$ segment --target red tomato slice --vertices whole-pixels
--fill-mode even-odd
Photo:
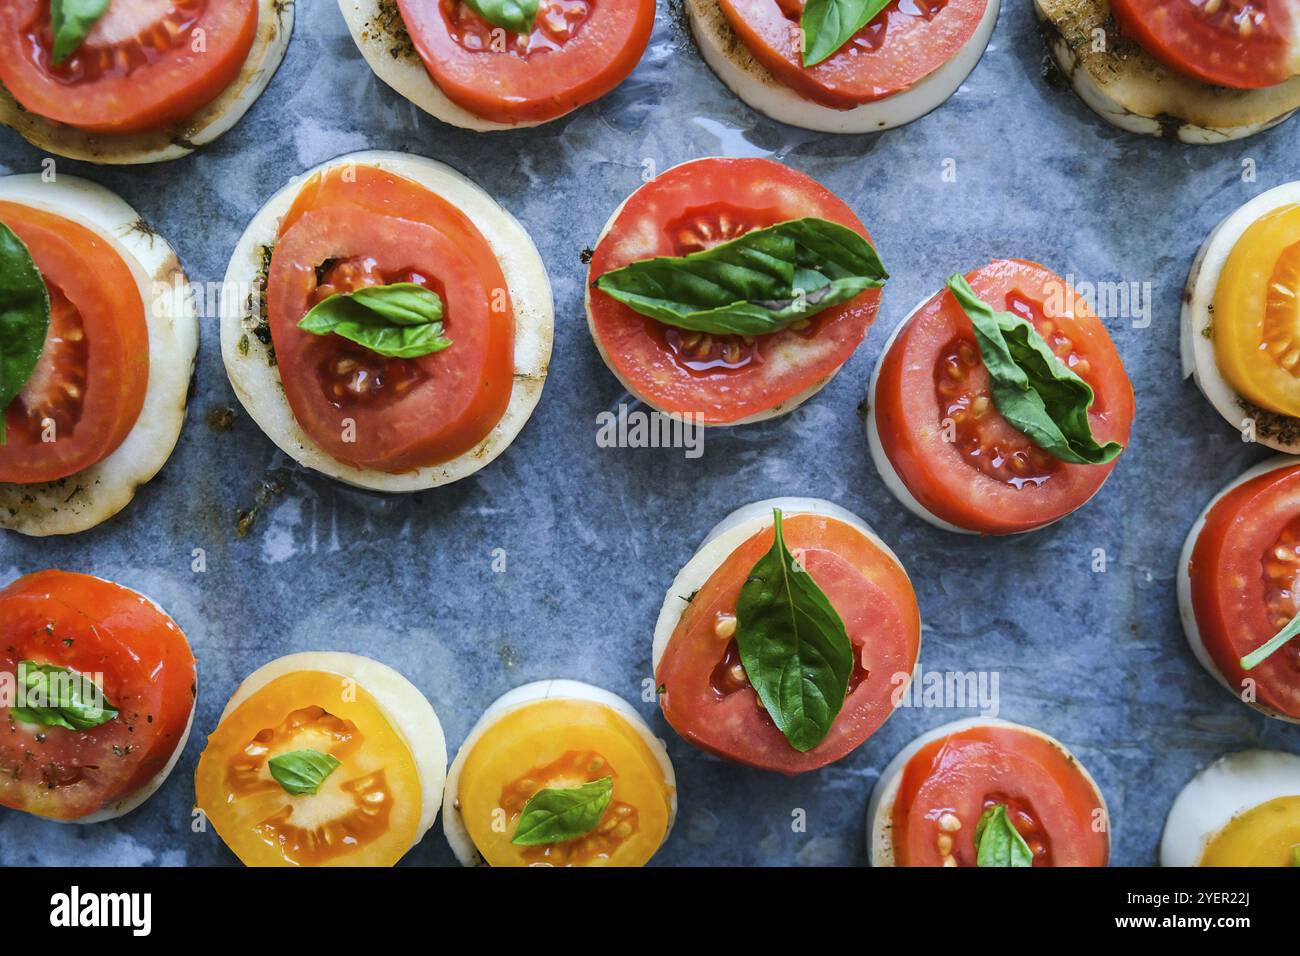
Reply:
[[[602,352],[632,390],[662,411],[701,415],[706,423],[733,423],[774,408],[829,378],[849,359],[877,315],[881,290],[868,290],[849,302],[813,315],[804,326],[749,339],[738,336],[706,336],[669,327],[640,314],[593,287],[588,301],[594,333]],[[854,229],[870,241],[869,233],[848,206],[811,178],[770,160],[709,158],[685,163],[665,172],[631,195],[598,244],[590,263],[589,284],[605,273],[645,258],[689,254],[779,222],[804,217],[819,217]]]
[[[1291,42],[1296,17],[1291,0],[1233,0],[1211,3],[1201,0],[1112,0],[1111,9],[1122,30],[1136,39],[1147,52],[1175,70],[1211,84],[1245,89],[1264,88],[1282,83],[1298,72]]]
[[[491,25],[458,0],[398,0],[399,10],[416,49],[433,81],[450,99],[479,117],[501,123],[538,122],[553,119],[603,96],[630,75],[646,49],[654,22],[655,0],[541,0],[533,31],[527,38]]]
[[[971,321],[947,289],[928,302],[904,326],[880,363],[873,413],[885,453],[909,491],[930,513],[961,528],[987,534],[1007,534],[1041,527],[1081,507],[1100,489],[1115,465],[1070,465],[1048,455],[1003,419],[989,397],[987,373],[980,358]],[[999,260],[966,275],[975,293],[996,309],[1010,311],[1030,320],[1060,358],[1093,388],[1096,397],[1088,418],[1097,441],[1128,443],[1134,412],[1133,390],[1118,353],[1101,321],[1064,280],[1042,266],[1019,260]],[[945,419],[956,425],[945,435]]]
[[[52,64],[53,39],[48,0],[12,0],[0,8],[0,80],[24,108],[52,120],[93,132],[118,134],[158,129],[190,116],[217,98],[237,77],[251,49],[258,25],[258,0],[115,0],[81,45],[60,67]]]
[[[800,23],[805,0],[719,0],[726,18],[757,61],[800,96],[833,109],[850,109],[867,102],[884,99],[909,89],[953,58],[972,39],[989,0],[895,0],[832,56],[808,69],[802,63]]]
[[[1240,659],[1273,638],[1300,610],[1300,465],[1278,468],[1244,483],[1220,499],[1211,509],[1194,546],[1190,564],[1193,610],[1204,646],[1230,688],[1242,689],[1248,679],[1256,686],[1258,702],[1289,716],[1300,718],[1300,642],[1292,640],[1251,671],[1242,670]]]
[[[830,518],[800,513],[783,519],[783,531],[788,549],[802,555],[803,565],[840,614],[858,658],[843,707],[827,737],[816,748],[804,753],[795,750],[766,713],[750,683],[737,681],[730,669],[740,661],[735,641],[719,639],[714,628],[720,615],[734,615],[740,591],[755,563],[772,548],[773,528],[757,533],[732,553],[694,596],[681,617],[658,666],[656,676],[664,716],[682,737],[699,747],[744,764],[788,774],[804,773],[840,759],[867,740],[893,712],[896,674],[912,674],[919,651],[920,621],[915,595],[906,574],[896,561],[853,526]]]
[[[0,482],[35,483],[56,480],[84,470],[103,460],[121,444],[138,419],[147,389],[149,369],[148,333],[143,302],[130,267],[107,241],[75,222],[21,204],[0,201],[0,219],[25,242],[50,291],[51,323],[42,357],[22,392],[6,410],[7,443],[0,447]]]
[[[94,728],[80,731],[15,722],[6,700],[0,710],[0,805],[63,821],[87,816],[133,794],[165,768],[184,735],[195,700],[195,659],[184,635],[171,618],[137,592],[87,575],[51,570],[28,575],[0,591],[0,673],[5,681],[16,680],[18,664],[23,661],[68,668],[85,676],[102,675],[101,689],[108,704],[119,710],[118,716]]]
[[[507,407],[513,382],[514,317],[506,281],[490,245],[464,213],[420,185],[371,167],[339,167],[308,182],[283,220],[270,267],[267,286],[268,317],[277,361],[287,398],[299,424],[328,454],[345,463],[395,473],[445,462],[475,447],[500,419]],[[453,345],[418,359],[387,359],[336,336],[319,336],[299,330],[297,323],[310,308],[333,293],[392,282],[414,282],[437,291],[445,303],[445,330]]]
[[[1012,822],[1034,852],[1034,866],[1106,866],[1110,852],[1100,796],[1073,757],[1044,737],[1020,728],[986,725],[961,730],[925,745],[905,766],[892,813],[895,861],[898,866],[942,866],[947,853],[941,852],[942,837],[951,840],[950,852],[960,866],[976,865],[975,831],[983,811],[998,804],[1006,805]],[[953,833],[941,829],[940,817],[954,815],[962,826]]]

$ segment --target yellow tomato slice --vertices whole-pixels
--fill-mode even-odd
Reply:
[[[548,699],[520,707],[501,718],[474,744],[461,771],[458,794],[463,822],[480,854],[492,866],[640,866],[646,863],[663,843],[669,823],[672,791],[653,752],[634,727],[613,709],[600,703],[575,699]],[[524,806],[535,793],[544,788],[571,788],[606,777],[613,777],[613,796],[601,819],[589,833],[561,843],[542,846],[516,846],[511,841]]]
[[[1259,407],[1287,416],[1300,417],[1300,204],[1277,209],[1252,224],[1236,243],[1220,275],[1215,294],[1213,326],[1217,366],[1235,390]]]
[[[196,772],[196,801],[220,836],[241,861],[250,866],[392,866],[416,841],[422,808],[422,788],[417,766],[403,735],[390,722],[376,701],[351,678],[326,672],[297,671],[272,680],[237,707],[210,735]],[[276,755],[310,748],[333,756],[341,762],[314,794],[290,795],[272,778],[267,763]]]
[[[1209,867],[1232,866],[1292,866],[1293,848],[1300,846],[1300,796],[1286,796],[1271,800],[1240,814],[1210,840],[1199,865]]]

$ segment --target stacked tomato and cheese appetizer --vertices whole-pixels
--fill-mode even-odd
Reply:
[[[85,530],[117,514],[161,468],[174,449],[182,427],[198,340],[198,323],[187,280],[171,247],[117,196],[89,182],[61,174],[51,182],[39,175],[0,176],[0,270],[5,278],[4,320],[0,329],[0,526],[32,535],[64,534]]]
[[[1078,509],[1100,490],[1128,439],[1134,415],[1133,388],[1102,322],[1067,282],[1039,264],[1018,260],[997,260],[964,276],[952,275],[946,289],[921,305],[894,331],[871,380],[867,426],[872,456],[884,482],[914,514],[947,531],[1006,535],[1042,527]]]
[[[478,187],[441,163],[404,154],[368,152],[345,156],[317,168],[273,197],[249,225],[231,260],[222,297],[222,350],[229,379],[251,416],[283,451],[307,466],[355,485],[386,491],[413,491],[453,481],[484,467],[512,442],[540,398],[551,348],[553,320],[551,290],[545,269],[523,226]]]
[[[233,853],[247,866],[392,866],[420,840],[438,817],[447,767],[445,740],[435,711],[418,689],[390,666],[352,653],[305,652],[270,661],[244,680],[230,699],[199,760],[195,778],[196,805]]]
[[[456,856],[465,866],[643,866],[667,839],[677,813],[675,774],[664,747],[633,707],[609,692],[575,680],[546,680],[518,687],[493,703],[470,732],[449,770],[443,816],[445,834]]]
[[[1244,438],[1294,455],[1300,451],[1300,181],[1274,188],[1240,207],[1211,232],[1195,259],[1188,278],[1182,313],[1182,350],[1184,373],[1193,377],[1204,394],[1225,419],[1242,431]]]
[[[973,70],[988,44],[998,16],[999,0],[689,0],[685,3],[694,36],[708,65],[741,100],[768,117],[802,128],[837,133],[868,133],[909,123],[946,102]]]
[[[1084,102],[1107,121],[1120,128],[1144,134],[1172,137],[1193,144],[1217,143],[1248,136],[1284,121],[1300,107],[1300,12],[1290,0],[1034,0],[1054,58]]]
[[[866,741],[890,716],[909,683],[920,653],[921,625],[914,590],[899,560],[860,517],[821,499],[785,498],[757,502],[737,510],[715,527],[669,588],[655,627],[652,656],[663,716],[685,740],[723,757],[763,769],[792,774],[813,770],[842,758]]]
[[[868,848],[872,866],[1097,867],[1107,865],[1110,847],[1109,820],[1105,801],[1094,780],[1064,745],[1038,730],[1000,720],[973,718],[944,725],[917,738],[887,765],[873,790],[867,814]]]
[[[852,355],[877,315],[886,274],[864,226],[848,206],[812,179],[771,160],[706,158],[677,165],[639,188],[610,218],[591,257],[586,305],[590,332],[605,363],[632,395],[659,411],[707,425],[741,424],[785,414],[819,391]]]
[[[377,76],[399,93],[436,118],[456,126],[480,131],[534,126],[558,118],[608,93],[630,74],[647,48],[654,21],[655,0],[397,0],[396,4],[374,0],[338,0],[356,44]]]
[[[43,0],[10,0],[0,10],[0,122],[13,127],[39,148],[77,159],[103,163],[139,163],[175,159],[216,138],[233,126],[264,90],[281,61],[291,33],[294,5],[272,0],[82,0],[62,3]]]
[[[192,723],[196,693],[195,660],[184,633],[164,611],[140,593],[89,575],[50,570],[23,577],[0,591],[0,805],[62,822],[90,823],[116,818],[138,807],[162,785],[182,752]]]
[[[1233,694],[1262,713],[1300,723],[1300,641],[1294,640],[1300,629],[1300,462],[1280,456],[1247,471],[1212,500],[1188,534],[1178,572],[1178,596],[1185,634],[1199,662]]]

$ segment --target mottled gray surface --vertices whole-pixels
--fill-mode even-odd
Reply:
[[[297,29],[284,66],[246,119],[213,147],[171,165],[114,171],[60,161],[60,167],[113,187],[173,242],[194,280],[219,282],[236,239],[257,208],[294,172],[362,147],[410,150],[448,162],[476,179],[529,227],[550,269],[558,307],[554,362],[539,409],[512,448],[491,467],[453,486],[403,498],[360,493],[292,465],[243,413],[230,433],[209,427],[207,412],[235,403],[221,364],[216,316],[204,318],[196,396],[176,456],[124,514],[88,534],[56,541],[0,538],[0,579],[51,565],[101,574],[153,595],[186,629],[199,659],[200,693],[194,735],[173,777],[143,809],[109,825],[64,828],[0,810],[0,864],[204,864],[236,862],[214,833],[191,834],[192,773],[207,733],[236,684],[257,665],[288,652],[329,648],[367,653],[404,671],[434,702],[453,750],[493,698],[522,682],[556,675],[586,680],[640,702],[655,617],[666,586],[712,524],[739,504],[784,493],[824,496],[864,515],[901,556],[916,585],[925,625],[925,669],[999,672],[1002,717],[1035,725],[1067,741],[1098,779],[1114,813],[1115,863],[1150,865],[1172,797],[1198,767],[1222,752],[1251,745],[1297,750],[1297,731],[1238,705],[1192,660],[1177,620],[1173,576],[1184,533],[1212,492],[1263,454],[1243,443],[1178,372],[1178,296],[1192,255],[1210,227],[1247,198],[1297,176],[1300,124],[1222,148],[1189,148],[1116,132],[1043,78],[1044,49],[1026,2],[1007,3],[989,52],[962,90],[941,110],[906,128],[871,137],[831,137],[782,127],[750,113],[712,75],[665,8],[645,62],[605,100],[538,130],[480,136],[434,123],[376,81],[355,50],[332,0],[299,3]],[[679,451],[596,448],[596,414],[625,398],[593,348],[583,320],[581,252],[652,160],[658,169],[709,154],[773,156],[817,178],[849,202],[871,229],[891,274],[878,326],[837,378],[796,416],[709,435],[703,459],[688,462]],[[946,535],[909,516],[884,487],[871,464],[856,409],[888,331],[950,273],[1002,255],[1034,258],[1083,280],[1152,282],[1156,304],[1149,328],[1109,320],[1138,396],[1133,444],[1099,499],[1054,528],[1005,541]],[[901,710],[863,747],[835,766],[791,780],[725,764],[682,743],[647,702],[637,706],[666,738],[680,781],[681,817],[657,864],[862,864],[865,804],[880,768],[917,733],[972,711]],[[266,480],[284,484],[246,540],[235,537],[235,511],[252,503]],[[0,166],[13,173],[37,170],[40,154],[0,130]],[[439,825],[405,860],[409,865],[453,862]],[[207,550],[208,572],[191,573],[191,549]],[[807,833],[792,833],[792,809],[807,809]],[[1105,574],[1089,571],[1096,547],[1111,559]],[[490,569],[495,548],[508,552],[507,573]],[[1255,161],[1259,181],[1242,182],[1243,160]],[[945,159],[955,160],[956,182],[943,181]]]

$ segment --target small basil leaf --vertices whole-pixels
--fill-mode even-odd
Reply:
[[[591,831],[599,822],[612,798],[613,777],[605,777],[573,788],[544,788],[533,795],[524,807],[511,842],[516,845],[531,846],[555,844],[577,838]]]
[[[890,0],[807,0],[801,18],[803,49],[802,59],[804,67],[811,67],[827,59],[852,39],[855,34],[879,15],[889,4]]]
[[[539,0],[465,0],[466,4],[478,15],[489,23],[507,29],[516,34],[527,35],[532,33],[539,6]]]
[[[595,287],[643,315],[674,327],[711,334],[761,335],[782,330],[792,324],[884,284],[887,275],[873,246],[857,232],[840,224],[812,217],[787,221],[750,232],[706,250],[678,257],[658,257],[638,261],[599,276]]]
[[[52,54],[53,65],[60,66],[76,51],[99,19],[104,15],[109,6],[110,0],[50,0],[51,22],[54,39]]]
[[[1300,614],[1297,614],[1288,624],[1266,643],[1240,659],[1240,665],[1244,671],[1252,670],[1289,642],[1300,633]]]
[[[388,285],[367,287],[354,292],[333,294],[313,307],[298,323],[299,328],[316,335],[336,334],[385,357],[408,359],[421,357],[449,347],[452,343],[444,334],[442,300],[436,292],[414,283],[396,283]]]
[[[1114,441],[1099,446],[1092,433],[1087,411],[1094,402],[1094,392],[1087,383],[1058,359],[1030,322],[1011,313],[997,311],[978,297],[961,274],[949,278],[947,285],[971,321],[989,379],[993,402],[1004,419],[1045,451],[1063,462],[1078,464],[1105,464],[1116,459],[1125,448]]]
[[[975,836],[977,867],[1031,867],[1033,863],[1033,852],[1010,819],[1005,805],[999,804],[984,811],[977,825]]]
[[[781,511],[774,509],[774,541],[771,550],[755,564],[741,590],[736,609],[737,623],[735,637],[746,674],[771,718],[795,749],[806,753],[824,740],[843,704],[855,656],[843,622],[825,594],[784,545]]]
[[[0,445],[5,444],[5,423],[4,412],[21,391],[34,371],[43,351],[50,321],[50,306],[48,289],[25,244],[7,225],[0,223]]]
[[[327,777],[341,764],[334,756],[311,749],[306,749],[277,755],[268,760],[268,768],[272,777],[286,792],[296,795],[314,795]]]
[[[1300,844],[1291,847],[1291,867],[1300,867]]]
[[[88,678],[65,667],[54,665],[39,665],[32,661],[19,661],[17,678],[23,693],[24,705],[11,707],[11,716],[24,722],[78,731],[85,730],[104,724],[118,716],[118,710],[107,703],[101,689]]]

